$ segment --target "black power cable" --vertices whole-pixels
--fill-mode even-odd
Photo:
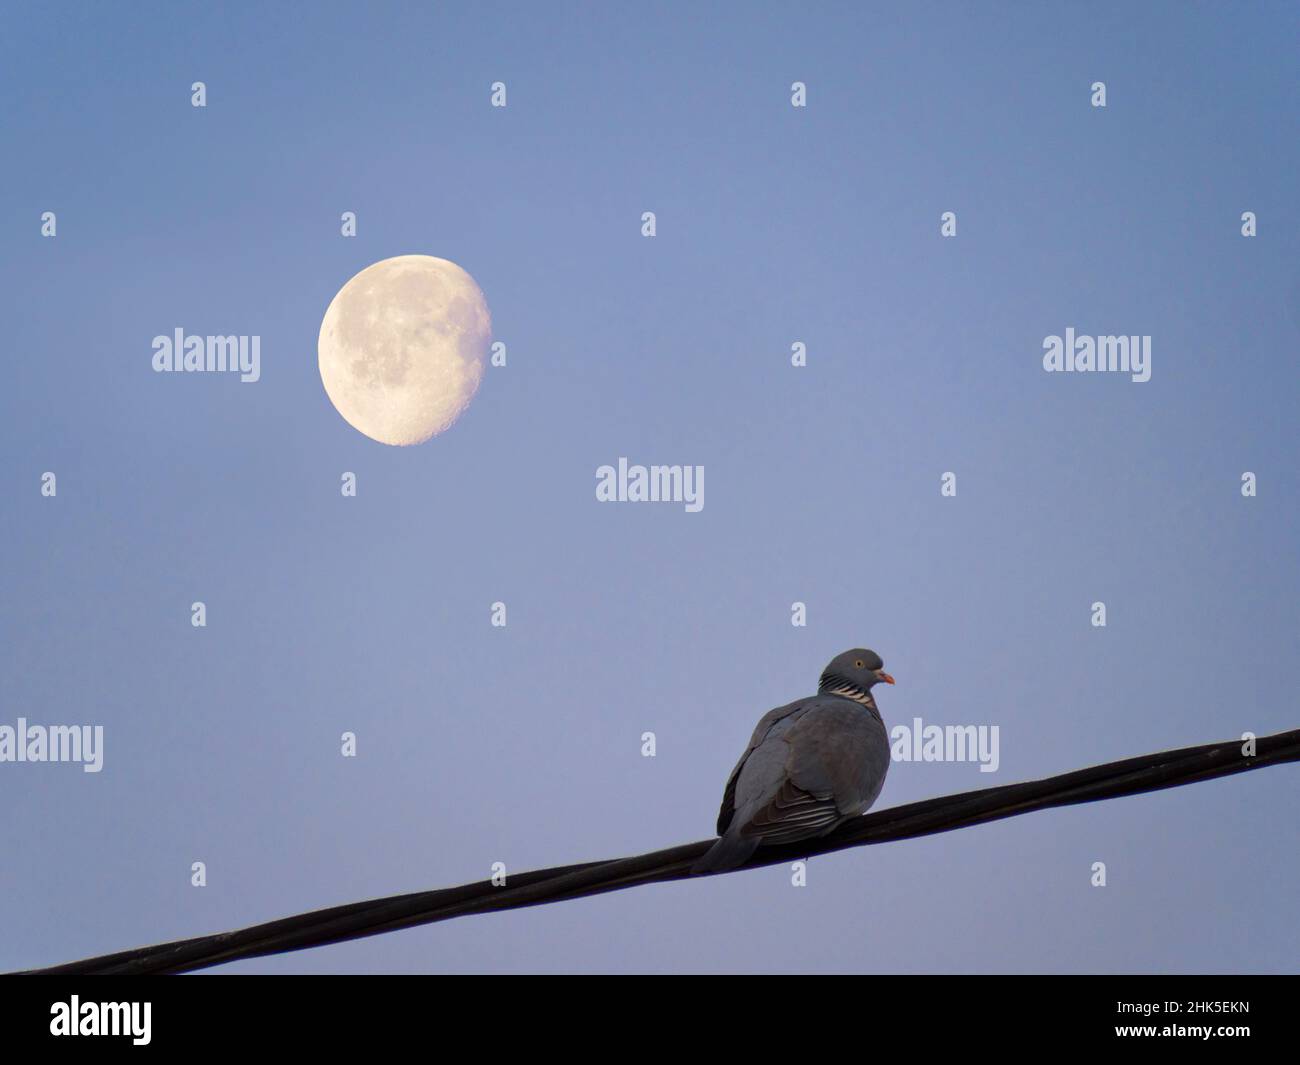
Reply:
[[[145,974],[180,973],[231,961],[320,946],[461,916],[556,902],[645,884],[688,878],[692,864],[714,844],[711,839],[628,858],[571,865],[511,875],[502,887],[485,881],[327,908],[229,932],[166,943],[29,971],[44,974]],[[924,836],[1035,811],[1154,791],[1300,760],[1300,729],[1255,739],[1254,754],[1245,755],[1245,741],[1237,740],[1141,756],[1033,781],[990,788],[925,800],[874,812],[842,824],[825,837],[789,845],[761,847],[742,869],[785,863],[846,848]]]

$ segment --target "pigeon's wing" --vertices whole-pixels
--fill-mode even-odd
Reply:
[[[736,808],[736,790],[741,773],[754,751],[762,745],[776,726],[792,716],[800,714],[807,709],[811,701],[804,699],[771,710],[761,718],[746,749],[735,766],[727,782],[717,821],[717,832],[720,837],[725,833],[733,818]],[[792,722],[786,722],[787,727]]]
[[[882,787],[889,764],[889,740],[883,724],[877,714],[867,709],[836,699],[826,701],[805,713],[786,735],[789,752],[787,774],[791,784],[817,799],[831,801],[841,818],[862,813],[875,801]]]
[[[800,715],[787,717],[788,726],[774,728],[749,758],[738,783],[736,803],[745,813],[742,835],[759,837],[764,844],[784,843],[821,835],[846,817],[864,812],[878,796],[889,761],[888,737],[877,715],[842,699],[811,700]]]
[[[818,796],[801,788],[788,779],[783,780],[774,796],[751,816],[741,831],[743,836],[757,837],[765,844],[787,843],[819,835],[842,819],[833,798]]]
[[[844,700],[813,697],[794,704],[760,733],[756,731],[755,742],[738,768],[733,789],[733,805],[740,818],[737,828],[742,836],[768,843],[786,842],[820,834],[841,817],[834,801],[831,788],[806,773],[797,779],[791,772],[797,738],[808,733],[807,718],[817,715],[828,702],[839,704]]]

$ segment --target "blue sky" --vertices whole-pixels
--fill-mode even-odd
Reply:
[[[1296,444],[1298,71],[1295,5],[449,5],[60,5],[13,6],[0,45],[0,276],[14,327],[0,402],[5,551],[0,561],[0,722],[103,724],[105,768],[0,763],[0,890],[11,912],[0,968],[29,966],[253,923],[309,908],[486,877],[496,860],[516,870],[641,852],[710,835],[726,775],[763,711],[813,691],[824,662],[849,646],[875,647],[899,683],[878,696],[884,721],[999,726],[1001,766],[895,763],[879,805],[1052,774],[1149,751],[1296,727],[1295,670],[1300,621]],[[1285,768],[812,860],[804,889],[781,867],[412,930],[228,970],[413,972],[1296,971],[1300,934],[1292,918],[1300,867],[1295,770]],[[452,430],[417,448],[388,448],[353,431],[329,405],[316,366],[319,320],[339,286],[370,262],[412,252],[455,260],[481,285],[508,355]],[[176,329],[261,336],[261,380],[151,372],[151,338]],[[705,508],[597,503],[595,468],[619,459],[706,467]],[[1065,331],[1151,335],[1152,380],[1043,372],[1042,340]],[[358,734],[358,758],[339,757],[342,731]],[[358,237],[339,236],[341,212],[358,213]],[[339,496],[342,471],[358,474],[357,498]],[[939,236],[941,212],[957,212],[958,236]],[[508,107],[489,107],[492,82],[507,83]],[[208,107],[189,106],[193,81],[207,82]],[[794,80],[808,83],[808,107],[790,107]],[[208,627],[190,626],[192,601],[207,603]],[[42,472],[58,474],[58,497],[41,498]],[[940,497],[942,472],[957,472],[958,496]],[[1240,236],[1242,211],[1258,215],[1258,237]],[[43,211],[57,212],[58,237],[40,236]],[[208,886],[189,886],[193,861],[207,863]],[[1257,473],[1258,496],[1241,497],[1241,472]],[[496,600],[508,604],[507,628],[488,624]],[[658,756],[641,758],[642,732],[656,732]]]

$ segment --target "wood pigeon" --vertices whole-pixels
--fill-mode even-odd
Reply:
[[[759,722],[748,745],[727,782],[717,824],[720,840],[692,868],[694,874],[719,872],[742,866],[759,846],[786,843],[825,835],[841,822],[865,812],[879,796],[890,761],[890,746],[887,732],[870,691],[877,682],[895,683],[874,651],[854,648],[835,657],[821,674],[818,694],[769,711]]]

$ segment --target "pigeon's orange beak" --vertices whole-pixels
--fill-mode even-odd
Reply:
[[[879,681],[892,685],[896,683],[894,678],[889,674],[879,669],[875,674]]]

